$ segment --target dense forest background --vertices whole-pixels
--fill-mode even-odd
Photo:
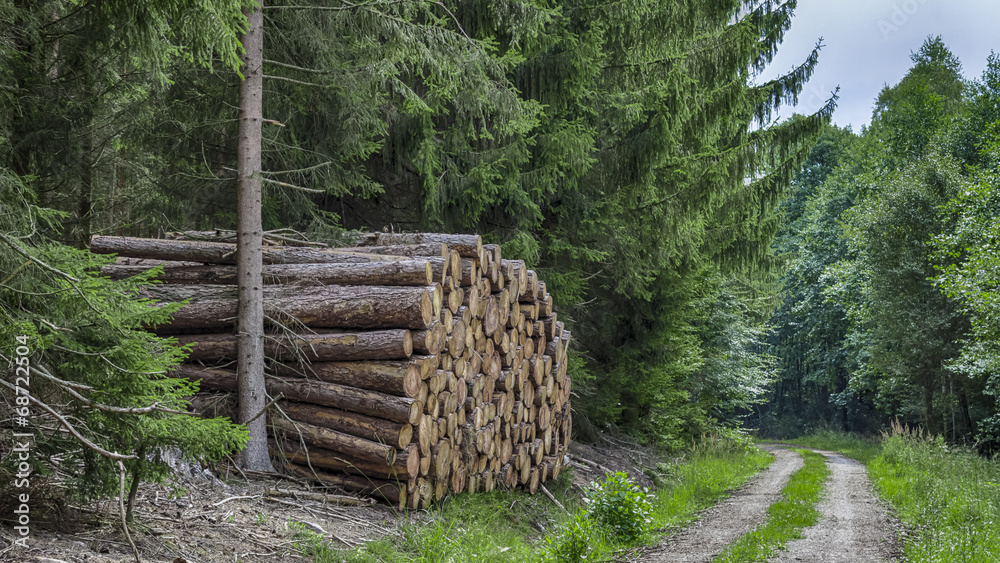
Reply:
[[[778,359],[779,378],[766,405],[759,409],[754,421],[771,434],[794,435],[823,426],[841,430],[875,433],[891,418],[941,434],[951,440],[996,445],[1000,430],[996,401],[998,389],[997,309],[998,255],[996,250],[1000,193],[997,188],[1000,147],[1000,58],[992,54],[981,78],[965,79],[960,63],[939,37],[931,37],[911,55],[913,66],[898,84],[885,87],[875,102],[872,124],[858,133],[834,127],[827,127],[794,184],[793,195],[783,204],[784,220],[774,248],[790,259],[783,279],[784,301],[772,320],[771,351]]]
[[[795,100],[819,59],[819,46],[778,80],[757,81],[793,20],[795,1],[737,0],[494,1],[349,1],[265,5],[264,227],[296,229],[315,239],[336,242],[345,229],[474,232],[538,267],[575,337],[570,371],[577,388],[577,434],[615,427],[669,447],[680,447],[714,426],[747,424],[784,435],[820,424],[870,431],[897,415],[958,439],[1000,434],[996,395],[995,234],[999,61],[979,81],[964,81],[958,63],[939,40],[929,40],[915,55],[911,74],[881,94],[872,125],[858,134],[828,126],[835,95],[815,114],[777,122],[774,110]],[[169,230],[234,228],[241,3],[200,0],[0,2],[0,340],[31,335],[34,363],[51,377],[35,378],[33,393],[65,408],[102,448],[143,452],[178,443],[208,458],[246,438],[221,420],[206,428],[168,410],[137,411],[153,402],[180,409],[188,385],[163,375],[180,359],[174,350],[140,329],[165,311],[130,307],[123,295],[144,282],[116,286],[92,274],[103,259],[82,252],[93,233],[159,237]],[[115,487],[112,460],[87,450],[62,461],[107,469],[87,487]],[[96,410],[71,393],[81,385],[114,410]]]

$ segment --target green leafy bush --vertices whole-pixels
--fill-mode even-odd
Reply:
[[[640,488],[622,471],[607,476],[603,482],[595,482],[588,490],[585,500],[588,504],[586,514],[593,521],[601,525],[624,543],[634,543],[650,530],[652,522],[652,507],[645,488]]]
[[[585,512],[579,512],[561,528],[560,533],[557,537],[546,537],[547,547],[544,551],[542,561],[549,563],[579,563],[590,560],[591,556],[594,552],[592,526]]]

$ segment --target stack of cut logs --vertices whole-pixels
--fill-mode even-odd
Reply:
[[[295,474],[380,498],[403,507],[423,507],[450,492],[480,491],[521,486],[534,493],[543,481],[558,476],[571,435],[570,382],[565,368],[570,332],[557,320],[545,284],[523,261],[502,259],[499,246],[482,244],[479,235],[360,234],[352,247],[332,249],[289,242],[263,247],[268,395],[280,398],[268,415],[272,452]],[[186,302],[158,332],[191,346],[189,360],[175,373],[200,382],[202,390],[231,391],[236,390],[236,244],[207,240],[214,232],[187,232],[168,240],[95,236],[90,251],[118,254],[117,264],[103,267],[102,273],[119,280],[162,265],[161,284],[148,287],[144,296],[163,302]]]

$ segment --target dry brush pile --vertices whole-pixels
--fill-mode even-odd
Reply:
[[[401,507],[423,507],[451,492],[523,487],[534,493],[540,483],[558,476],[571,434],[570,381],[565,370],[570,332],[558,321],[544,283],[523,261],[503,259],[498,245],[483,245],[478,235],[372,233],[360,236],[353,247],[330,249],[314,244],[264,246],[267,392],[278,399],[269,417],[272,454],[293,474],[381,498]],[[185,302],[169,324],[154,329],[191,346],[191,355],[175,374],[200,381],[202,390],[235,391],[237,293],[234,243],[220,242],[218,233],[187,233],[169,240],[98,236],[92,239],[92,252],[118,254],[118,261],[101,272],[118,280],[162,265],[161,284],[148,288],[148,296],[163,302]],[[194,403],[204,405],[211,399],[201,394]]]

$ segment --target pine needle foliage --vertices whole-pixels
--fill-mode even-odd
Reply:
[[[474,231],[504,246],[504,253],[537,263],[579,347],[569,369],[583,397],[576,403],[599,424],[622,424],[678,444],[722,418],[734,423],[732,407],[714,408],[716,393],[699,395],[719,359],[762,339],[762,322],[773,301],[778,263],[769,248],[780,218],[776,208],[836,99],[814,114],[775,125],[774,110],[794,101],[817,64],[819,47],[803,55],[802,64],[774,80],[758,80],[791,24],[797,2],[770,0],[496,0],[379,0],[312,3],[279,0],[265,4],[264,228],[289,227],[335,239],[339,228]],[[87,44],[80,62],[59,67],[90,70],[58,76],[91,77],[74,85],[72,101],[84,117],[40,127],[45,104],[58,95],[43,76],[55,44],[43,40],[15,76],[32,77],[39,101],[29,118],[18,120],[8,161],[19,176],[38,175],[37,185],[56,186],[42,203],[76,214],[73,239],[82,246],[84,233],[112,228],[121,233],[151,235],[167,229],[233,227],[236,72],[224,37],[235,3],[210,7],[194,0],[176,0],[135,9],[149,28],[136,28],[134,42],[161,36],[169,47],[148,55],[145,67]],[[704,310],[720,302],[747,332],[715,334]],[[210,30],[170,16],[183,5],[198,13],[216,9],[222,24]],[[68,134],[74,156],[53,175],[41,165],[57,154],[55,139]],[[732,396],[719,398],[727,405],[753,403],[758,380],[736,381]],[[118,185],[128,190],[131,210],[115,215],[113,203]],[[46,26],[41,10],[26,15],[41,36]],[[114,14],[92,8],[95,26]],[[188,44],[184,38],[196,32],[202,40]]]
[[[119,283],[98,276],[96,271],[110,260],[56,243],[42,233],[55,230],[63,214],[35,206],[33,197],[16,176],[0,168],[0,273],[0,348],[5,382],[14,383],[13,351],[20,337],[25,337],[31,369],[30,377],[20,383],[35,399],[53,408],[63,421],[37,403],[28,404],[30,414],[26,427],[4,425],[2,433],[5,446],[11,444],[11,432],[34,433],[31,461],[35,475],[41,478],[57,476],[69,485],[66,490],[73,499],[83,501],[115,493],[119,486],[118,459],[123,459],[132,480],[163,481],[169,474],[163,458],[169,448],[178,448],[186,458],[201,461],[216,460],[243,447],[246,431],[224,419],[202,419],[186,412],[197,384],[168,376],[169,370],[183,360],[185,352],[146,330],[167,321],[177,306],[162,307],[140,297],[156,272]],[[0,472],[13,476],[17,456],[6,456]],[[6,383],[0,393],[7,405],[15,405],[15,391]]]
[[[177,63],[202,68],[235,66],[238,60],[237,33],[244,23],[238,1],[167,0],[148,2],[86,2],[57,0],[31,3],[0,1],[0,201],[0,351],[4,385],[0,390],[5,404],[15,405],[13,354],[15,344],[26,340],[31,368],[27,385],[31,398],[27,427],[14,426],[10,417],[2,429],[4,450],[11,444],[10,432],[34,433],[32,451],[33,481],[50,478],[68,485],[65,493],[75,501],[85,501],[119,491],[119,462],[123,462],[134,488],[140,480],[161,481],[169,474],[162,457],[173,447],[192,460],[214,460],[243,447],[246,432],[226,420],[202,420],[185,412],[196,385],[167,375],[185,353],[147,330],[166,321],[174,309],[158,306],[141,296],[153,277],[144,275],[124,283],[114,283],[96,273],[108,260],[62,244],[67,241],[84,248],[93,230],[117,229],[140,217],[122,206],[123,202],[141,202],[136,208],[164,206],[150,173],[159,156],[142,142],[141,132],[162,117],[147,99],[170,84],[169,72]],[[14,456],[6,456],[0,471],[10,477]]]
[[[483,4],[477,1],[447,4],[467,36],[490,46],[509,82],[533,112],[527,129],[508,129],[506,151],[460,148],[480,161],[464,163],[446,155],[449,120],[429,119],[424,134],[408,127],[404,138],[411,143],[435,130],[443,140],[430,160],[412,146],[398,150],[391,127],[381,152],[367,161],[386,190],[376,203],[424,202],[422,209],[411,205],[384,211],[352,197],[340,200],[346,225],[360,227],[438,228],[480,231],[514,255],[537,258],[564,317],[571,322],[583,359],[573,366],[574,381],[583,384],[585,409],[600,424],[622,424],[670,440],[702,431],[713,418],[701,407],[690,407],[704,359],[702,346],[718,340],[699,331],[700,307],[712,307],[721,285],[699,283],[703,278],[726,274],[749,288],[748,302],[763,303],[773,294],[777,265],[768,247],[780,221],[776,209],[817,132],[833,110],[834,98],[816,114],[775,126],[768,120],[778,106],[793,102],[818,61],[818,45],[793,72],[759,85],[753,80],[771,59],[791,21],[796,2],[657,2],[626,0]],[[744,310],[749,326],[763,319],[766,304]],[[761,388],[748,380],[745,389]],[[746,391],[737,384],[734,397]]]

